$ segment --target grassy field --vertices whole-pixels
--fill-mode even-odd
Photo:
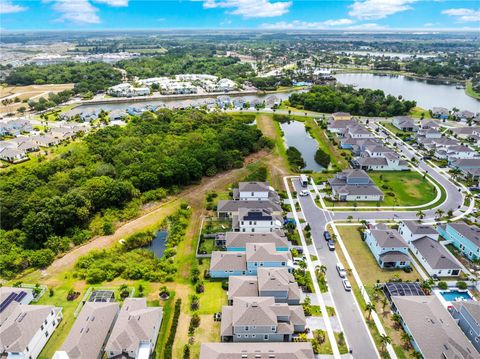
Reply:
[[[418,118],[431,119],[431,116],[429,111],[424,109],[420,107],[415,107],[410,110],[409,114],[411,117]]]
[[[382,125],[386,128],[392,132],[396,135],[399,136],[397,135],[409,134],[413,135],[413,133],[411,132],[403,131],[397,128],[390,122],[381,122],[381,126]]]
[[[213,314],[220,311],[223,305],[227,305],[227,296],[226,291],[222,289],[221,282],[219,281],[204,281],[205,292],[200,296],[200,308],[198,312],[200,314]]]
[[[417,271],[413,268],[413,272],[407,273],[400,269],[381,269],[367,245],[361,238],[361,236],[357,226],[338,226],[337,228],[348,251],[363,282],[366,287],[373,287],[378,282],[382,283],[390,280],[399,278],[405,281],[409,280],[414,281],[421,278]]]
[[[382,204],[382,206],[388,206],[392,205],[403,206],[413,206],[425,204],[435,199],[436,195],[436,188],[426,179],[424,179],[422,175],[415,171],[402,171],[398,172],[369,172],[370,176],[377,185],[385,194],[385,199]],[[395,196],[388,195],[389,192],[394,193]],[[382,186],[387,186],[390,188],[386,189]]]

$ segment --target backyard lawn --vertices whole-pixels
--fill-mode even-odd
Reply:
[[[336,226],[339,232],[350,256],[355,265],[357,271],[363,282],[366,287],[372,287],[377,283],[377,279],[381,283],[394,279],[398,279],[414,281],[421,278],[417,271],[413,268],[413,272],[407,273],[400,269],[394,269],[384,270],[379,267],[373,255],[365,242],[361,238],[360,232],[358,230],[359,226]]]
[[[200,308],[198,312],[200,314],[213,314],[221,311],[223,305],[227,305],[227,296],[226,291],[222,289],[222,283],[219,281],[205,281],[204,284],[205,289],[204,293],[200,294]]]

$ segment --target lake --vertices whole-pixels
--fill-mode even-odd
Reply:
[[[163,256],[165,249],[166,244],[166,240],[168,232],[164,230],[161,230],[156,233],[155,237],[147,248],[148,249],[154,253],[157,258],[161,258]]]
[[[354,85],[359,88],[380,89],[386,93],[396,96],[402,96],[406,99],[416,101],[418,106],[427,109],[434,107],[444,107],[450,109],[455,107],[461,110],[468,110],[474,112],[480,112],[480,101],[468,96],[463,89],[457,89],[455,86],[437,82],[425,80],[421,80],[395,75],[380,75],[365,73],[347,73],[334,75],[339,83]]]
[[[421,54],[399,53],[392,52],[360,51],[338,51],[335,53],[339,54],[354,55],[364,56],[379,57],[388,57],[402,59],[406,59],[414,57],[414,56],[418,58],[431,58],[437,56],[433,54]]]
[[[292,121],[289,123],[280,123],[281,128],[284,133],[284,140],[287,148],[290,146],[297,148],[301,153],[306,165],[305,170],[311,170],[317,172],[321,171],[325,168],[321,166],[315,161],[314,156],[318,147],[318,143],[306,130],[303,122],[296,121]]]

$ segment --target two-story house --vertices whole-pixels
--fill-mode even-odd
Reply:
[[[239,208],[238,212],[238,216],[232,216],[232,227],[234,231],[241,232],[271,232],[282,229],[283,225],[283,218],[278,215],[273,215],[271,211],[267,209],[261,209]]]
[[[290,251],[278,251],[273,243],[246,243],[246,252],[238,251],[216,251],[212,252],[210,264],[210,276],[213,278],[227,278],[231,276],[256,275],[258,268],[270,268],[274,267],[279,268],[286,268],[291,272],[293,264]]]
[[[46,305],[24,305],[14,300],[10,302],[2,302],[2,312],[5,306],[10,307],[9,314],[0,327],[0,354],[5,354],[8,358],[27,359],[36,359],[58,326],[62,318],[62,308]]]
[[[402,268],[410,266],[410,258],[408,254],[408,245],[399,234],[396,230],[384,229],[369,229],[364,232],[365,241],[380,267],[383,268]]]
[[[278,201],[278,195],[268,182],[240,182],[237,189],[236,187],[233,191],[233,196],[234,200],[251,201],[257,200],[258,201],[263,201],[267,200]]]
[[[447,241],[453,244],[453,246],[462,252],[462,254],[471,260],[476,260],[480,259],[480,228],[472,225],[468,225],[465,223],[460,222],[456,223],[448,223],[444,225],[439,225],[437,228],[438,233]]]
[[[287,251],[290,249],[291,245],[287,238],[282,231],[275,231],[273,232],[266,232],[260,233],[256,232],[252,233],[242,232],[229,232],[225,233],[224,240],[224,244],[227,251],[246,251],[246,243],[274,243],[277,251]]]
[[[256,276],[229,276],[228,296],[229,304],[232,304],[234,299],[240,297],[273,297],[277,303],[286,303],[292,305],[299,305],[301,298],[301,291],[293,275],[285,268],[258,268]]]
[[[239,208],[260,209],[265,209],[270,211],[272,215],[277,216],[282,214],[283,212],[281,205],[270,200],[248,200],[244,201],[234,200],[220,200],[217,205],[217,214],[219,218],[231,218],[239,215]]]
[[[465,301],[461,302],[455,301],[457,302],[452,302],[451,312],[452,316],[456,319],[458,324],[467,337],[471,342],[478,352],[480,353],[480,302],[474,301]]]
[[[306,320],[302,306],[290,306],[285,303],[275,303],[274,297],[239,297],[234,299],[232,306],[224,306],[222,309],[221,330],[221,340],[225,342],[290,342],[294,333],[305,331]]]

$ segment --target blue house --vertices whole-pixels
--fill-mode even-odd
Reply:
[[[247,243],[274,243],[277,251],[282,251],[284,252],[290,250],[290,243],[285,235],[279,231],[274,232],[270,232],[260,233],[256,232],[252,233],[240,232],[226,232],[224,239],[224,245],[227,251],[246,251]]]
[[[397,231],[385,229],[374,229],[365,231],[365,241],[375,258],[381,268],[402,268],[410,266],[410,258],[408,254],[408,245],[399,234]]]
[[[452,316],[458,321],[458,324],[467,337],[472,343],[475,348],[480,352],[480,302],[468,301],[463,302],[452,302],[451,312]]]
[[[246,243],[246,251],[213,251],[210,264],[210,276],[213,278],[227,278],[231,276],[252,275],[256,275],[258,268],[286,268],[291,272],[293,265],[290,251],[277,251],[274,243]]]
[[[470,226],[462,222],[460,223],[448,223],[445,225],[438,226],[437,231],[444,239],[452,243],[454,247],[461,251],[469,260],[476,260],[480,259],[480,228],[474,226]]]

